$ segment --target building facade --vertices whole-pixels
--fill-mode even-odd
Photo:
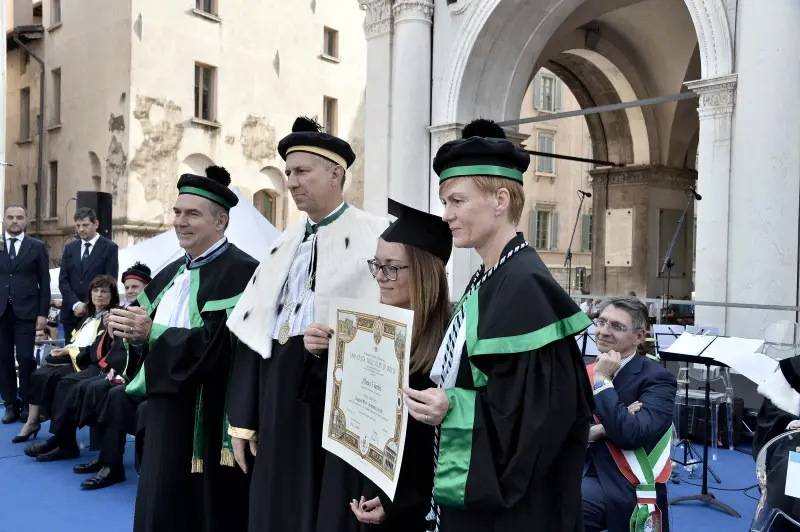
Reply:
[[[670,292],[678,299],[695,291],[696,301],[795,306],[799,298],[798,245],[800,210],[800,107],[795,105],[800,89],[800,65],[790,59],[796,46],[800,4],[792,0],[415,0],[358,0],[365,10],[368,57],[366,159],[365,205],[378,212],[384,195],[439,213],[438,184],[427,163],[441,144],[458,137],[464,124],[477,117],[491,118],[519,133],[515,120],[531,116],[522,105],[534,73],[545,66],[568,86],[582,109],[669,96],[661,104],[621,108],[586,115],[594,158],[625,165],[592,169],[592,292],[619,293],[629,289],[647,297],[661,294],[669,272]],[[695,322],[720,327],[726,334],[760,338],[770,322],[798,319],[794,310],[755,311],[743,308],[699,307]],[[450,263],[453,291],[458,294],[480,263],[475,255],[458,249]],[[662,274],[661,263],[684,209],[687,216],[673,250],[674,268]],[[695,185],[704,197],[697,204],[696,246],[691,235],[695,208],[687,189]],[[401,95],[415,94],[416,114]],[[696,247],[696,271],[692,282],[692,252]]]
[[[272,2],[268,8],[256,2],[232,3],[215,0],[187,0],[166,3],[153,0],[88,0],[80,2],[8,0],[7,135],[6,159],[15,165],[6,171],[5,201],[27,204],[35,221],[38,150],[39,65],[13,38],[13,31],[45,63],[44,144],[40,235],[49,242],[51,257],[57,260],[66,241],[71,237],[76,191],[104,191],[112,194],[114,238],[122,248],[170,227],[177,177],[184,172],[201,173],[211,163],[226,167],[234,183],[279,230],[301,218],[287,191],[282,162],[277,153],[277,141],[289,132],[297,115],[315,116],[326,129],[350,141],[359,157],[348,173],[345,194],[350,201],[360,206],[363,196],[363,145],[366,48],[362,31],[363,14],[353,1]]]

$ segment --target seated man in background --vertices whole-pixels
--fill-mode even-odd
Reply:
[[[676,377],[660,365],[636,353],[638,346],[645,340],[648,316],[648,308],[634,296],[610,298],[602,302],[595,320],[597,345],[600,352],[596,363],[587,367],[595,396],[595,424],[590,428],[586,467],[582,485],[585,528],[586,532],[640,530],[640,523],[652,523],[652,528],[641,527],[656,532],[669,532],[667,492],[665,482],[670,476],[671,429],[677,386]],[[628,410],[632,404],[640,407],[634,416]],[[656,479],[653,483],[647,483],[646,478]]]

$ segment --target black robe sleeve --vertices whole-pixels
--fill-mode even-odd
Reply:
[[[233,437],[250,440],[257,438],[257,430],[259,418],[259,376],[261,357],[244,343],[236,341],[231,377],[231,385],[228,391],[229,434]]]
[[[215,365],[219,359],[230,348],[224,344],[231,340],[225,323],[227,316],[224,310],[203,314],[203,326],[195,328],[162,327],[158,329],[154,325],[149,344],[145,349],[145,360],[144,364],[146,391],[148,395],[169,395],[181,393],[200,382]]]
[[[582,380],[577,376],[573,356],[566,340],[562,339],[533,351],[507,355],[490,355],[473,359],[477,368],[488,377],[486,386],[473,390],[455,387],[447,390],[451,405],[442,425],[438,465],[435,488],[436,498],[440,505],[461,507],[465,509],[499,510],[511,508],[525,495],[530,485],[542,479],[549,471],[576,422],[576,412],[581,410],[580,402],[584,402]]]

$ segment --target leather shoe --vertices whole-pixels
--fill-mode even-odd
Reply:
[[[103,466],[92,478],[86,480],[81,483],[81,488],[85,490],[92,490],[101,489],[125,481],[125,477],[124,468],[118,467]]]
[[[103,467],[103,465],[99,463],[99,456],[93,459],[89,462],[84,464],[79,464],[73,467],[73,472],[77,474],[91,474],[98,473]]]
[[[24,449],[24,453],[28,456],[33,458],[37,458],[39,456],[50,452],[57,448],[57,444],[49,439],[44,442],[32,444]]]
[[[7,405],[4,416],[2,418],[2,424],[8,424],[16,422],[20,417],[20,410],[18,405]]]
[[[47,453],[41,454],[36,457],[36,460],[40,462],[50,462],[68,459],[78,458],[80,455],[80,450],[77,448],[70,448],[56,447],[56,448]]]

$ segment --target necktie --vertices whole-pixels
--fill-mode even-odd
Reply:
[[[85,242],[84,246],[86,247],[82,256],[82,261],[83,261],[89,256],[91,244],[90,242]]]
[[[15,260],[17,255],[16,252],[16,247],[15,245],[17,241],[17,238],[10,238],[9,241],[9,256],[11,260]]]

